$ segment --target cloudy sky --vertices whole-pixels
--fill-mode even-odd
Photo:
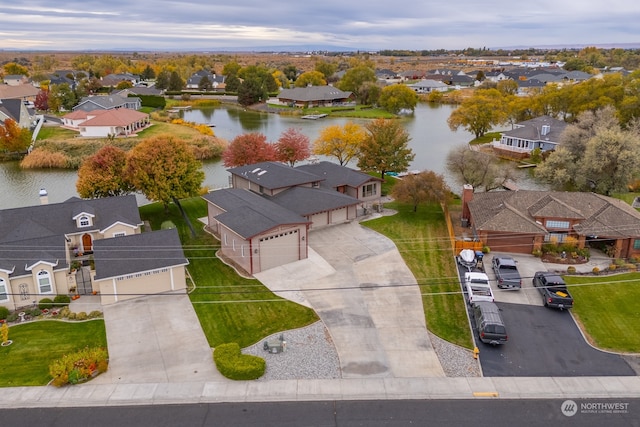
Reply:
[[[0,49],[76,50],[99,49],[170,50],[226,50],[283,46],[309,46],[362,49],[462,49],[468,47],[531,47],[555,45],[603,45],[640,44],[640,7],[635,0],[586,1],[582,0],[533,0],[518,2],[511,0],[478,0],[404,2],[372,0],[327,0],[291,1],[237,0],[227,1],[197,0],[113,0],[107,1],[85,0],[23,0],[3,2],[0,8]]]

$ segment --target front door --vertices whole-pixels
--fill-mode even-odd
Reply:
[[[82,237],[83,252],[88,252],[92,250],[92,238],[90,234],[84,234]]]

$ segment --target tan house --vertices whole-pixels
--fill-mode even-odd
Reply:
[[[355,105],[355,97],[352,92],[345,92],[335,87],[326,85],[327,86],[314,86],[300,87],[288,89],[284,89],[278,94],[277,98],[280,105],[295,106],[295,107],[304,108],[324,106],[351,105]]]
[[[140,218],[135,195],[127,196],[85,200],[74,197],[64,202],[0,211],[0,305],[13,310],[33,305],[44,298],[52,299],[58,294],[76,293],[82,295],[101,290],[102,302],[107,304],[151,292],[156,293],[184,289],[184,266],[186,262],[180,246],[176,231],[141,233],[142,222]],[[132,272],[113,259],[113,254],[136,265],[139,270]],[[104,287],[109,279],[116,279],[118,286]],[[172,255],[169,259],[158,255],[165,250]],[[110,244],[115,246],[118,251],[109,252]],[[153,263],[144,260],[153,253]],[[40,196],[46,203],[46,192]]]
[[[92,137],[105,138],[111,135],[116,136],[128,136],[133,135],[149,126],[150,122],[150,118],[149,114],[125,108],[119,109],[83,111],[85,110],[77,110],[63,116],[63,125],[70,129],[79,131],[80,135],[84,137]]]
[[[474,193],[470,186],[466,186],[463,191],[463,220],[468,221],[475,237],[494,251],[525,253],[529,254],[538,249],[546,242],[564,242],[569,236],[577,239],[579,248],[590,246],[603,248],[615,258],[628,258],[640,255],[640,213],[623,201],[594,193],[546,191],[527,191],[527,190]]]

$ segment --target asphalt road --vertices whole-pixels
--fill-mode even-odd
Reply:
[[[571,376],[616,376],[637,375],[629,365],[620,355],[603,352],[588,345],[581,334],[569,311],[563,311],[537,306],[520,304],[496,303],[501,310],[509,338],[508,343],[496,347],[479,343],[481,365],[485,376],[556,376],[560,377]],[[474,336],[477,340],[477,334],[474,330]]]
[[[640,426],[640,399],[595,399],[567,401],[562,399],[520,400],[483,398],[474,400],[412,400],[244,403],[228,403],[111,407],[0,409],[0,417],[3,426],[75,427],[130,426],[142,427],[187,426],[282,427],[365,426],[369,427],[386,426],[486,426],[497,427],[554,425],[592,427]]]

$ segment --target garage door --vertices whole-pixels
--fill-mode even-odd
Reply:
[[[312,215],[311,218],[312,223],[311,228],[315,228],[323,226],[328,224],[328,212],[323,212]]]
[[[347,221],[347,207],[331,211],[331,221],[333,224],[340,223]]]
[[[489,235],[486,244],[493,252],[510,252],[530,254],[533,250],[533,241],[534,235],[510,234],[503,233],[498,235]]]
[[[262,271],[285,264],[299,260],[299,237],[298,230],[293,230],[261,238],[259,243],[260,245],[260,271]]]

